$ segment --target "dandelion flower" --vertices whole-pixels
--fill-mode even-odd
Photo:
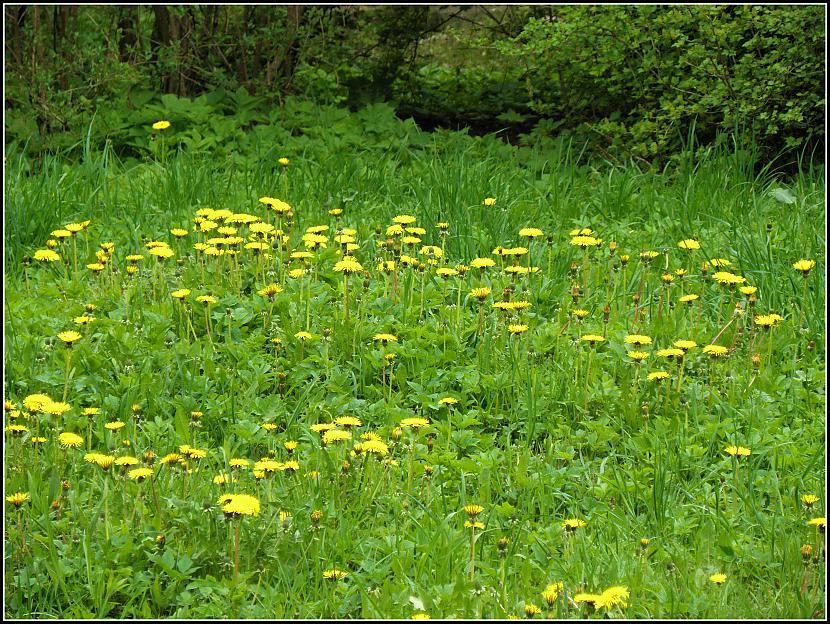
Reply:
[[[470,266],[474,268],[484,269],[490,267],[495,266],[495,261],[490,258],[476,258],[470,262]]]
[[[560,525],[569,532],[573,532],[578,529],[586,526],[586,521],[579,519],[565,519]]]
[[[349,274],[358,272],[363,270],[362,265],[357,260],[350,256],[345,256],[343,259],[337,262],[334,267],[334,271],[341,272]]]
[[[529,326],[522,324],[509,324],[508,327],[508,332],[512,335],[518,335],[527,331]]]
[[[63,342],[68,345],[71,345],[82,338],[81,334],[75,331],[66,331],[59,333],[57,337]]]
[[[624,343],[631,344],[639,346],[651,344],[653,340],[648,336],[634,334],[636,335],[627,335],[624,339]]]
[[[391,334],[384,333],[380,333],[373,336],[373,340],[384,344],[388,344],[390,342],[397,342],[397,337]]]
[[[557,599],[564,586],[562,582],[559,582],[548,585],[541,595],[543,599],[549,607],[553,606]]]
[[[483,205],[487,206],[491,206],[495,205],[496,201],[496,199],[492,197],[488,197],[483,200]]]
[[[322,573],[324,579],[336,581],[344,579],[348,574],[346,572],[337,568],[326,570]]]
[[[49,262],[60,261],[60,255],[55,252],[51,250],[47,249],[48,250],[40,250],[36,251],[34,255],[34,259],[38,261]]]
[[[650,381],[660,381],[665,379],[669,377],[668,373],[664,371],[656,371],[651,373],[646,377]]]
[[[593,346],[606,340],[603,336],[588,334],[583,336],[579,339],[584,342],[587,342]]]
[[[258,295],[265,297],[272,298],[279,293],[283,292],[283,288],[275,283],[271,283],[258,291]]]
[[[678,340],[673,343],[673,346],[684,351],[684,352],[689,350],[698,346],[696,342],[689,340]]]
[[[469,517],[474,517],[480,514],[484,510],[483,506],[475,504],[471,504],[463,507],[464,512],[468,514]]]
[[[316,423],[318,424],[311,425],[310,429],[317,433],[324,433],[336,427],[334,423]]]
[[[138,482],[142,482],[153,474],[153,470],[149,468],[144,467],[140,468],[134,469],[128,472],[128,477],[133,480]]]
[[[28,493],[18,492],[14,494],[6,497],[7,502],[11,503],[15,508],[19,508],[25,503],[30,500],[30,496]]]
[[[729,446],[725,448],[725,452],[731,456],[735,457],[745,457],[751,455],[751,450],[747,448],[739,446]]]
[[[330,429],[323,434],[322,439],[322,444],[327,445],[336,442],[345,441],[353,438],[350,432],[338,429]]]
[[[417,417],[413,417],[409,418],[406,418],[400,421],[400,427],[407,427],[418,430],[416,429],[423,427],[427,427],[430,425],[430,421],[428,419]]]
[[[362,421],[354,416],[345,415],[347,416],[342,416],[335,419],[335,424],[346,428],[353,427],[358,427],[362,425]]]
[[[260,512],[260,501],[255,497],[244,494],[230,494],[220,497],[219,502],[225,515],[230,517],[253,516],[258,516]]]
[[[722,573],[716,573],[709,577],[710,581],[717,585],[721,585],[727,580],[727,576]]]
[[[720,271],[713,274],[712,277],[714,280],[720,284],[731,285],[739,284],[745,282],[746,278],[739,276],[733,274],[728,272]]]
[[[171,125],[170,121],[165,120],[162,120],[155,122],[152,126],[153,129],[162,131],[169,128]]]
[[[820,532],[824,532],[826,528],[826,517],[818,517],[812,519],[808,521],[808,525],[812,526],[816,526]]]
[[[682,249],[689,250],[689,251],[694,250],[700,249],[700,245],[698,241],[694,239],[687,239],[682,241],[678,242],[678,247]]]
[[[114,422],[109,422],[105,424],[105,428],[113,432],[118,430],[125,426],[125,423],[121,421],[112,421]]]
[[[571,245],[579,247],[586,249],[590,247],[594,247],[598,246],[602,244],[602,240],[591,236],[578,235],[573,237],[570,242]]]
[[[58,438],[59,445],[63,448],[78,448],[84,444],[84,439],[80,436],[74,433],[68,432],[64,432],[59,435]]]
[[[684,295],[679,298],[680,303],[686,303],[690,305],[696,300],[700,297],[696,294],[687,294],[689,295]]]
[[[573,602],[577,604],[584,603],[594,606],[601,596],[597,594],[585,593],[577,593],[573,598]]]
[[[649,353],[640,351],[629,351],[626,355],[636,362],[640,362],[644,360],[649,357]]]
[[[150,249],[148,253],[154,256],[160,260],[168,259],[176,254],[168,247],[155,247]]]
[[[53,401],[48,395],[42,394],[31,394],[24,399],[23,400],[23,407],[36,414],[41,411],[43,411],[43,406]]]
[[[382,441],[378,440],[366,440],[360,444],[363,452],[373,454],[379,457],[385,457],[388,453],[388,445]]]
[[[685,354],[685,350],[678,348],[667,348],[656,351],[656,355],[659,357],[674,358],[682,358]]]
[[[628,588],[623,586],[614,586],[604,591],[593,604],[596,609],[604,608],[608,611],[615,606],[626,607],[629,594]]]
[[[532,603],[526,603],[524,606],[524,612],[528,618],[532,618],[536,615],[540,614],[543,611],[538,606]]]
[[[711,345],[706,345],[702,348],[703,353],[711,355],[713,357],[722,357],[728,354],[728,348],[720,345],[709,344]]]
[[[804,494],[801,498],[802,503],[808,507],[812,507],[812,505],[819,501],[819,497],[813,494]]]
[[[803,259],[793,264],[792,267],[796,270],[800,272],[806,277],[812,269],[816,266],[816,262],[813,260],[805,260]]]

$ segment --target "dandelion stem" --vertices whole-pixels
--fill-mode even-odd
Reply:
[[[238,581],[239,555],[239,531],[241,520],[240,520],[235,523],[234,540],[234,582]]]
[[[471,527],[470,550],[470,580],[473,581],[475,574],[475,526]]]

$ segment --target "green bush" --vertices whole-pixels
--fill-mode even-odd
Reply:
[[[819,6],[629,6],[557,6],[550,18],[530,18],[519,36],[496,43],[502,53],[527,65],[526,81],[530,107],[539,114],[560,121],[560,128],[587,130],[601,151],[614,158],[660,159],[680,149],[692,133],[698,142],[709,143],[719,132],[738,130],[762,144],[768,157],[781,151],[820,148],[824,137],[823,117],[825,103],[823,85],[824,12]]]

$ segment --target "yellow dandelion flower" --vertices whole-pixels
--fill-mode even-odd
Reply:
[[[16,508],[20,508],[23,504],[30,500],[30,496],[28,493],[18,492],[5,498],[6,500]]]

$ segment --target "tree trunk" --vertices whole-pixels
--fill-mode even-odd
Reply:
[[[166,6],[158,5],[153,5],[155,20],[154,32],[151,41],[151,58],[154,64],[158,64],[161,50],[169,47],[171,42],[179,39],[179,25],[175,15],[171,14]],[[161,83],[161,89],[163,93],[174,92],[177,76],[175,69],[165,70],[160,69]]]
[[[128,62],[134,60],[135,51],[138,41],[136,25],[136,18],[137,8],[134,6],[124,6],[117,9],[120,15],[118,22],[118,29],[122,32],[118,42],[119,50],[119,59],[123,62]]]
[[[12,58],[16,67],[20,68],[24,61],[24,43],[23,26],[25,21],[27,10],[27,6],[18,6],[16,7],[7,5],[5,8],[5,19],[7,36],[6,45],[6,54]]]

